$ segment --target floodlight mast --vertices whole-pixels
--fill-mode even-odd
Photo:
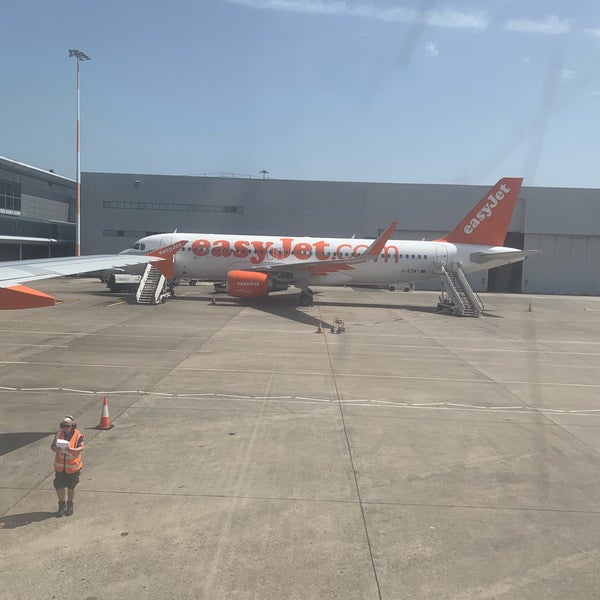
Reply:
[[[81,51],[76,49],[69,49],[69,57],[76,57],[77,73],[76,81],[77,93],[77,114],[76,137],[76,256],[80,256],[80,66],[80,61],[91,60],[91,58]]]

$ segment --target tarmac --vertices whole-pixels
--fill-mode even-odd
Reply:
[[[74,597],[84,600],[141,599],[519,599],[598,599],[600,595],[600,298],[481,294],[487,311],[480,319],[436,314],[437,293],[318,287],[314,307],[296,307],[296,292],[248,302],[213,294],[210,285],[177,287],[177,299],[153,307],[110,292],[95,278],[69,278],[38,283],[35,287],[56,295],[61,304],[48,308],[0,313],[0,598],[29,600]],[[84,466],[72,516],[57,518],[51,440],[65,414],[73,414],[85,436]],[[108,398],[112,429],[98,431],[103,398]],[[343,319],[345,333],[331,333],[336,319]]]

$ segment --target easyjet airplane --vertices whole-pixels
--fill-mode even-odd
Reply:
[[[55,297],[22,285],[26,282],[100,270],[146,263],[172,262],[172,255],[180,249],[183,244],[179,243],[167,248],[161,248],[146,255],[100,255],[63,257],[42,259],[0,262],[0,309],[15,309],[34,308],[55,305]]]
[[[182,248],[173,255],[173,260],[166,260],[156,266],[167,278],[177,282],[182,279],[212,281],[235,297],[259,297],[294,286],[300,289],[300,305],[312,304],[311,285],[374,284],[390,284],[411,283],[439,277],[442,266],[450,268],[453,263],[460,263],[464,272],[469,273],[523,260],[530,252],[502,246],[522,184],[522,178],[503,178],[490,190],[447,236],[433,241],[389,240],[398,223],[392,222],[376,240],[249,235],[173,233],[151,235],[138,240],[133,247],[120,253],[125,255],[153,253],[159,248],[180,243]]]

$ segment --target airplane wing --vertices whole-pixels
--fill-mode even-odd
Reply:
[[[76,257],[72,256],[68,257],[15,261],[0,261],[0,288],[6,288],[26,282],[95,271],[151,262],[161,259],[155,256],[137,255],[92,255]]]
[[[51,296],[21,285],[26,282],[100,270],[158,261],[163,261],[162,257],[143,255],[92,255],[88,256],[51,258],[17,261],[0,261],[0,309],[7,309],[30,308],[55,305],[55,299]]]
[[[479,252],[471,253],[470,257],[471,261],[480,264],[484,264],[491,261],[498,260],[496,259],[515,261],[522,260],[528,256],[538,254],[540,250],[513,250],[515,251],[497,252]]]
[[[309,276],[314,275],[328,275],[336,272],[352,270],[355,269],[353,265],[373,260],[379,257],[381,253],[393,232],[396,228],[398,222],[392,222],[386,229],[365,251],[358,255],[348,258],[337,258],[333,260],[324,261],[320,260],[307,260],[300,263],[288,264],[282,261],[275,262],[270,264],[265,264],[258,266],[252,270],[272,273],[281,273],[292,277],[293,280],[304,279]]]

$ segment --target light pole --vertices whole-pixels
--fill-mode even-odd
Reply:
[[[77,115],[76,138],[76,256],[80,256],[80,66],[79,68],[80,61],[91,60],[91,58],[81,51],[76,49],[69,49],[69,57],[75,57],[77,66]]]

